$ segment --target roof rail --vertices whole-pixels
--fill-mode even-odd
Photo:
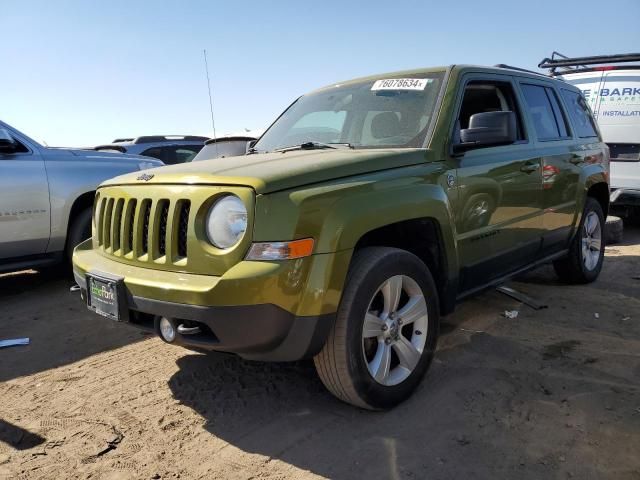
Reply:
[[[577,57],[571,58],[554,51],[551,58],[545,58],[538,64],[538,68],[549,69],[551,74],[555,74],[555,70],[560,67],[563,67],[570,71],[577,70],[568,67],[582,67],[578,69],[588,69],[590,65],[595,65],[617,63],[622,63],[640,61],[640,53],[620,54],[595,56]]]
[[[125,142],[129,142],[134,140],[134,138],[130,137],[132,138],[117,138],[111,143],[118,143]]]
[[[138,137],[132,142],[135,144],[140,144],[161,142],[174,140],[191,141],[201,141],[203,142],[209,139],[209,137],[188,135],[156,135],[152,136],[144,136]]]
[[[497,64],[493,67],[508,69],[524,72],[537,75],[545,75],[541,73],[529,70],[505,64]]]

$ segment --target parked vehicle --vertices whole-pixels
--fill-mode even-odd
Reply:
[[[181,136],[175,135],[169,136],[155,135],[153,136],[143,136],[135,138],[119,138],[114,140],[112,144],[101,145],[94,148],[95,150],[102,151],[112,151],[146,156],[158,159],[167,165],[190,162],[202,148],[209,137],[197,136]]]
[[[611,166],[611,196],[612,208],[627,216],[633,216],[640,219],[640,53],[603,56],[569,58],[555,52],[550,59],[545,59],[538,65],[542,68],[549,68],[552,75],[563,79],[579,88],[590,106],[599,125],[604,140],[610,148]],[[639,62],[634,65],[627,65],[628,62]]]
[[[248,136],[227,136],[209,140],[205,142],[205,146],[200,151],[193,159],[192,161],[197,161],[208,160],[233,156],[245,155],[248,151],[252,143],[258,140],[254,137]]]
[[[515,69],[457,65],[380,75],[334,84],[300,97],[272,124],[247,155],[166,167],[146,176],[126,175],[104,182],[97,193],[93,236],[74,252],[74,274],[89,308],[110,319],[156,330],[165,341],[194,348],[232,352],[250,360],[289,361],[312,356],[323,383],[337,398],[366,409],[390,408],[410,396],[429,367],[434,354],[441,315],[452,312],[457,301],[530,268],[552,260],[560,279],[578,284],[596,280],[604,261],[603,226],[609,204],[608,151],[578,88],[540,74]],[[125,213],[113,221],[113,204]]]
[[[5,123],[0,122],[0,271],[47,265],[60,261],[66,253],[70,260],[73,247],[91,236],[91,214],[96,188],[102,181],[117,175],[163,165],[160,161],[140,156],[45,147]]]

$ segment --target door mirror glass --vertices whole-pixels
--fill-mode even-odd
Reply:
[[[17,149],[17,144],[13,138],[10,134],[8,130],[0,128],[0,153],[14,153]]]
[[[460,139],[461,143],[454,145],[454,149],[458,152],[474,148],[511,144],[517,141],[517,124],[515,112],[509,111],[496,111],[494,112],[485,112],[472,115],[469,120],[469,128],[460,130]]]

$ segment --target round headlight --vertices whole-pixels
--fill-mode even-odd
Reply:
[[[222,249],[227,249],[237,244],[243,236],[247,228],[247,211],[245,206],[241,199],[234,195],[227,195],[216,201],[209,211],[206,220],[206,230],[209,241],[216,247]]]

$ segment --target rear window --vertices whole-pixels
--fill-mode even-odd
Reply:
[[[172,146],[152,147],[142,152],[141,155],[155,158],[160,160],[167,165],[177,164],[181,163],[190,162],[203,147],[200,145],[184,145],[182,146]]]
[[[561,94],[567,107],[568,113],[571,119],[577,134],[580,138],[596,137],[598,136],[596,126],[590,110],[583,96],[576,92],[564,89],[561,89]]]

